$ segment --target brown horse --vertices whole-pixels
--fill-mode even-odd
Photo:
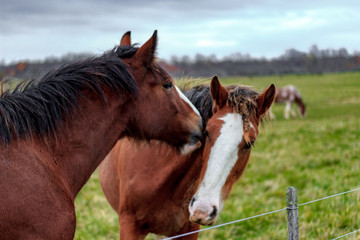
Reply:
[[[0,100],[0,239],[73,239],[75,231],[76,219],[74,208],[74,198],[93,172],[121,137],[129,136],[139,139],[160,139],[179,148],[190,150],[196,144],[201,133],[201,118],[193,110],[187,99],[181,97],[170,76],[155,63],[154,57],[157,41],[157,31],[141,48],[130,46],[130,32],[125,34],[120,45],[101,56],[65,66],[46,75],[40,80],[28,83],[21,87],[2,93]]]
[[[299,113],[301,117],[305,117],[306,115],[306,107],[302,99],[302,97],[300,93],[296,87],[292,85],[288,85],[282,88],[277,88],[276,91],[275,99],[275,103],[284,103],[286,104],[284,112],[284,118],[288,120],[290,116],[290,112],[293,117],[296,117],[296,112],[292,109],[292,105],[293,103],[297,104],[299,109]],[[274,116],[271,117],[274,118]]]
[[[200,225],[210,225],[214,223],[223,206],[223,201],[228,195],[234,182],[241,176],[247,164],[251,150],[258,135],[258,126],[262,117],[271,105],[275,95],[275,87],[272,85],[261,94],[248,88],[236,86],[225,88],[219,83],[218,79],[214,76],[210,86],[198,86],[185,93],[199,110],[206,126],[205,143],[201,148],[188,155],[180,155],[167,145],[158,141],[143,142],[128,138],[120,140],[99,167],[100,182],[106,197],[113,208],[119,214],[120,234],[120,239],[143,239],[149,233],[171,236],[200,229]],[[184,239],[197,239],[198,233],[181,238]]]

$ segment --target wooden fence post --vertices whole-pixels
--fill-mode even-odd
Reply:
[[[288,187],[287,190],[287,218],[288,224],[287,222],[288,228],[288,240],[297,240],[299,239],[299,235],[298,214],[298,204],[297,191],[295,187]]]

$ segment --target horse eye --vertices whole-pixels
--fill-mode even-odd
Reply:
[[[168,82],[164,84],[163,87],[164,89],[169,90],[173,87],[173,86],[172,82]]]
[[[248,150],[252,148],[252,147],[256,147],[255,146],[254,142],[247,142],[243,148],[243,149]]]

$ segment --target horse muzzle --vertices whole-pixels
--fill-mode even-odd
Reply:
[[[190,215],[189,219],[192,223],[196,223],[202,225],[213,225],[215,222],[217,218],[219,211],[217,206],[213,204],[209,204],[201,203],[200,201],[196,202],[196,197],[194,197],[191,202],[189,206],[189,209]]]
[[[185,155],[188,154],[201,147],[202,143],[203,136],[202,131],[202,123],[201,118],[199,122],[199,123],[195,130],[190,135],[188,143],[184,144],[180,149],[181,154]]]
[[[189,219],[192,223],[196,223],[202,225],[212,225],[215,223],[217,216],[217,208],[214,206],[208,210],[202,211],[204,210],[197,209],[190,215]]]

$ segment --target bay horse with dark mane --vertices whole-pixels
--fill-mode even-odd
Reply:
[[[0,240],[23,239],[73,239],[76,226],[74,203],[75,197],[94,171],[120,138],[128,136],[137,139],[158,139],[166,142],[185,152],[198,147],[198,139],[202,132],[200,116],[194,111],[194,107],[174,86],[173,79],[153,60],[157,42],[157,31],[140,49],[130,45],[130,31],[124,35],[120,45],[98,57],[67,65],[49,73],[42,78],[17,87],[12,91],[2,92],[0,99]]]
[[[290,114],[294,117],[296,117],[296,112],[292,109],[292,105],[293,103],[297,104],[299,109],[299,113],[301,117],[305,117],[306,115],[306,107],[304,103],[301,95],[299,91],[295,86],[291,85],[287,85],[287,86],[280,88],[276,88],[275,103],[285,103],[286,105],[284,111],[284,118],[289,120]]]
[[[223,87],[215,76],[211,82],[211,86],[201,86],[195,87],[184,93],[199,110],[206,128],[204,143],[202,147],[187,155],[180,155],[169,145],[156,141],[145,142],[130,138],[121,139],[115,146],[99,167],[100,182],[104,193],[107,199],[119,216],[120,232],[120,239],[131,240],[144,239],[148,233],[152,233],[168,236],[172,236],[196,230],[202,225],[209,225],[214,224],[234,183],[242,174],[248,162],[251,150],[259,133],[258,128],[259,123],[273,101],[276,88],[272,85],[261,94],[249,88],[239,86]],[[197,239],[199,234],[192,234],[180,239]]]

